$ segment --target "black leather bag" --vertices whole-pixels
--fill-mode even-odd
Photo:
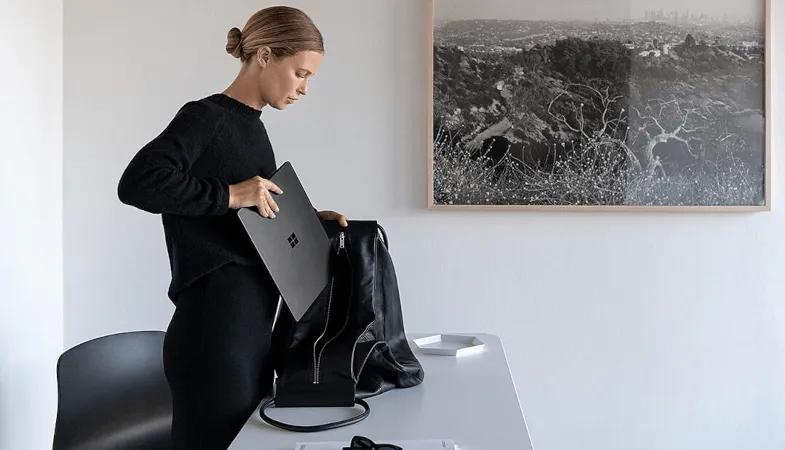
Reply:
[[[277,377],[274,396],[262,404],[259,414],[265,422],[280,428],[298,432],[322,431],[359,422],[370,414],[370,406],[363,400],[394,389],[417,386],[425,380],[423,368],[413,353],[406,338],[397,281],[385,231],[376,221],[350,221],[347,229],[332,221],[325,221],[323,225],[333,245],[331,264],[331,281],[300,320],[296,322],[283,301],[274,329],[272,341]],[[355,417],[326,424],[307,426],[286,424],[269,417],[266,413],[268,407],[349,407],[360,405],[364,410]]]

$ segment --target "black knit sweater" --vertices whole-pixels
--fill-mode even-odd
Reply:
[[[161,214],[172,276],[167,296],[175,303],[177,293],[200,277],[228,262],[251,264],[261,263],[234,210],[229,208],[229,185],[258,176],[269,178],[276,169],[276,159],[265,128],[260,118],[260,111],[223,94],[214,94],[208,97],[186,103],[177,113],[165,129],[134,156],[122,175],[118,187],[119,199],[124,203],[151,213]]]

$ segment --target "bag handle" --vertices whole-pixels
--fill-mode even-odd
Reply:
[[[366,418],[370,413],[370,406],[363,399],[355,399],[355,404],[362,407],[364,411],[354,417],[334,422],[324,424],[307,426],[287,424],[273,419],[266,415],[265,410],[274,404],[274,398],[271,398],[262,404],[259,411],[260,417],[269,424],[285,430],[304,433],[307,432],[318,432],[350,425],[358,422]]]
[[[381,225],[377,223],[377,228],[380,233],[381,233],[385,247],[389,249],[389,246],[387,234],[385,230]]]

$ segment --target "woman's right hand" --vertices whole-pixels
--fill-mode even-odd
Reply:
[[[274,218],[274,213],[279,211],[278,207],[269,191],[279,194],[283,191],[276,185],[269,180],[257,176],[245,181],[235,184],[229,186],[229,191],[230,199],[229,206],[233,209],[256,206],[259,212],[263,217]]]

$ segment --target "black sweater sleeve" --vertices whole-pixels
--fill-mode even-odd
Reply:
[[[120,178],[117,191],[121,202],[151,213],[166,213],[189,216],[212,215],[220,215],[225,213],[229,206],[229,186],[227,181],[211,177],[200,178],[189,174],[189,169],[209,144],[215,132],[220,126],[221,118],[211,111],[209,106],[196,102],[189,102],[182,107],[162,133],[140,149],[132,159]]]

